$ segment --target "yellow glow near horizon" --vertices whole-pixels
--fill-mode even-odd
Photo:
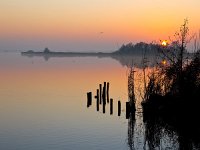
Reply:
[[[163,46],[167,46],[168,45],[168,41],[167,40],[163,40],[161,44]]]

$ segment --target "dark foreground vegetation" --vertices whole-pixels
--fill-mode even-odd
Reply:
[[[195,54],[191,57],[187,57],[186,46],[190,39],[189,34],[189,30],[187,26],[187,20],[185,20],[184,24],[180,27],[180,31],[177,33],[175,35],[176,40],[168,44],[161,45],[158,49],[160,52],[161,63],[158,63],[154,70],[149,77],[145,92],[144,101],[142,102],[143,112],[143,117],[146,127],[146,138],[149,145],[150,149],[154,149],[160,145],[159,140],[162,136],[162,132],[169,133],[168,137],[169,136],[173,136],[173,131],[178,137],[179,145],[178,149],[191,149],[200,148],[200,125],[199,121],[200,107],[200,51],[197,45],[195,45],[196,50]]]
[[[144,100],[142,104],[145,112],[148,108],[157,112],[159,111],[168,113],[174,111],[189,111],[187,110],[194,111],[200,111],[199,107],[200,105],[200,50],[197,50],[193,57],[187,57],[186,46],[188,42],[188,32],[189,30],[187,26],[187,19],[181,27],[179,32],[175,34],[176,38],[176,41],[174,41],[170,44],[165,43],[159,47],[158,51],[160,52],[160,56],[162,61],[155,67],[152,73],[149,77],[149,81],[147,87],[145,87],[145,95]]]
[[[198,50],[192,58],[185,57],[185,53],[187,53],[186,49],[188,33],[187,20],[181,27],[179,33],[176,33],[178,39],[170,45],[166,45],[160,46],[159,50],[162,58],[162,62],[156,67],[149,78],[148,86],[146,87],[145,96],[144,100],[142,104],[145,111],[152,111],[162,113],[172,113],[176,112],[175,115],[179,112],[200,112],[200,102],[200,50]]]
[[[198,51],[192,60],[182,68],[180,68],[180,63],[179,61],[164,68],[156,68],[155,70],[149,78],[149,82],[147,87],[146,88],[146,93],[144,102],[142,104],[145,112],[146,111],[152,111],[160,113],[169,113],[188,112],[186,113],[193,112],[200,112],[200,56],[200,51]]]
[[[188,42],[188,35],[187,19],[181,27],[179,32],[175,34],[177,40],[171,43],[172,44],[160,46],[159,50],[163,61],[157,65],[152,73],[149,77],[149,82],[146,88],[144,100],[142,103],[143,111],[144,122],[152,125],[152,121],[153,122],[161,127],[166,126],[176,132],[180,137],[184,137],[181,143],[186,145],[189,149],[192,148],[191,141],[196,142],[199,147],[200,140],[200,124],[198,120],[200,111],[200,50],[197,50],[194,56],[190,58],[184,56],[187,56],[186,46]],[[160,129],[157,127],[155,128],[151,127],[153,133],[153,129],[158,131]]]

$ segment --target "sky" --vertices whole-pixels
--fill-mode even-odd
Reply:
[[[142,41],[149,43],[150,42],[162,39],[168,39],[169,36],[173,37],[174,33],[179,30],[179,29],[186,17],[189,21],[190,34],[200,31],[200,8],[199,10],[200,0],[129,0],[0,0],[0,50],[31,50],[42,50],[46,47],[53,51],[77,51],[98,52],[96,51],[108,52],[117,50],[122,44],[132,42],[134,43]]]

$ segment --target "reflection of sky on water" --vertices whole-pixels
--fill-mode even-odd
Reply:
[[[0,108],[0,118],[1,122],[0,127],[0,149],[14,149],[16,148],[23,149],[93,149],[98,146],[100,150],[109,148],[116,149],[122,149],[125,147],[124,138],[126,135],[126,120],[118,117],[110,117],[107,113],[105,116],[101,116],[93,111],[92,109],[85,109],[86,103],[86,92],[95,88],[97,84],[103,81],[110,81],[111,85],[110,93],[116,99],[126,97],[126,73],[126,68],[122,68],[116,61],[106,58],[101,60],[94,58],[54,58],[49,61],[39,58],[28,58],[20,56],[18,53],[0,53],[0,99],[1,103]]]
[[[136,121],[130,125],[130,120],[125,120],[125,103],[128,99],[127,90],[127,75],[128,69],[124,67],[116,60],[108,58],[103,58],[99,59],[94,57],[74,58],[52,58],[47,61],[39,57],[30,58],[21,56],[20,53],[6,53],[0,52],[0,117],[0,149],[44,149],[67,149],[71,150],[84,149],[127,149],[128,143],[132,139],[135,149],[143,149],[145,139],[145,135],[150,136],[151,131],[158,129],[159,125],[148,124],[144,124],[140,112],[136,112]],[[106,113],[103,115],[101,107],[99,112],[96,111],[96,105],[94,101],[90,108],[86,108],[86,93],[90,91],[96,94],[96,90],[103,81],[110,81],[110,98],[114,99],[113,115],[110,115],[109,109],[109,105],[106,105]],[[163,129],[160,130],[162,137],[160,141],[162,148],[178,147],[176,142],[177,138],[175,133],[167,135]],[[139,97],[143,90],[143,73],[141,69],[135,68],[135,89],[138,107],[141,100]],[[117,102],[119,99],[122,103],[122,114],[118,118],[117,109]],[[133,139],[128,138],[128,127],[134,127],[133,131]],[[151,137],[146,137],[150,139]]]

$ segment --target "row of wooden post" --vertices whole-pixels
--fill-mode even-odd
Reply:
[[[109,95],[109,84],[110,86],[109,82],[106,83],[105,81],[103,85],[103,91],[102,88],[102,84],[99,84],[99,89],[97,89],[95,99],[96,97],[96,108],[98,112],[99,110],[99,104],[103,104],[103,113],[105,113],[106,109],[105,111],[106,102],[109,103],[110,101],[110,113],[112,116],[113,112],[113,101],[112,97],[110,100]],[[87,95],[87,107],[90,107],[92,104],[92,92],[88,92]],[[121,103],[122,102],[118,101],[118,116],[122,115],[121,114]]]
[[[87,107],[90,107],[92,104],[92,96],[91,98],[92,93],[90,92],[88,92],[87,95],[88,100],[87,101]],[[113,100],[111,97],[110,102],[110,113],[112,116],[113,112]],[[118,101],[118,116],[122,115],[121,114],[121,101]],[[100,103],[98,102],[100,102],[98,98],[96,96],[97,100],[96,103],[96,107],[97,111],[99,111],[99,107]],[[103,109],[103,113],[107,112],[106,111],[105,106],[106,108],[106,106],[105,102],[102,106],[104,107],[102,107]]]
[[[99,110],[99,105],[102,104],[103,104],[103,113],[105,113],[106,100],[107,98],[107,102],[108,104],[110,99],[110,113],[112,116],[113,112],[113,98],[109,99],[109,81],[106,85],[106,82],[104,82],[103,91],[102,90],[102,84],[99,84],[99,89],[97,89],[95,99],[96,97],[96,108],[98,112]],[[133,111],[133,106],[131,106],[130,102],[126,102],[126,118],[129,119],[131,113],[136,113],[134,112]],[[90,107],[92,104],[92,92],[88,92],[87,95],[87,107]],[[118,101],[118,116],[121,116],[121,101]]]

